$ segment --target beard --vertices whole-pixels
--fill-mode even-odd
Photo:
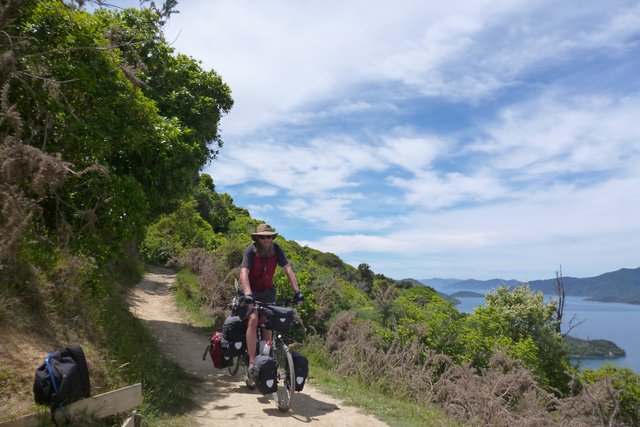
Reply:
[[[272,239],[268,245],[264,245],[259,242],[256,242],[254,246],[255,246],[256,251],[257,255],[264,258],[273,256],[275,253],[274,245]]]

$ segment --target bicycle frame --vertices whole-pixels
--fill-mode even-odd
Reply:
[[[286,413],[292,406],[295,394],[295,371],[291,354],[287,344],[283,338],[281,331],[273,331],[272,338],[272,344],[269,350],[269,356],[273,357],[277,363],[277,370],[278,390],[271,394],[279,410]],[[249,359],[248,348],[244,352],[228,369],[229,375],[235,375],[241,366],[242,367],[244,380],[249,389],[255,389],[255,382],[249,374]],[[270,306],[278,305],[281,306],[289,306],[290,302],[275,304],[266,304],[255,300],[253,308],[266,317],[266,309]],[[263,350],[260,345],[262,340],[262,332],[265,327],[264,322],[258,325],[256,337],[256,355]]]

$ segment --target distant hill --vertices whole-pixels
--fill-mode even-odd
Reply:
[[[409,278],[405,279],[404,279],[397,281],[397,282],[401,284],[406,284],[414,286],[418,285],[422,285],[424,284],[415,279]]]
[[[452,284],[457,283],[461,281],[461,279],[449,279],[437,278],[433,278],[431,279],[427,279],[419,280],[418,282],[424,285],[427,285],[437,289],[445,287]]]
[[[466,289],[476,291],[488,291],[501,285],[512,286],[516,286],[522,282],[513,279],[509,280],[497,279],[484,280],[468,279],[464,280],[460,279],[447,279],[434,278],[419,280],[421,284],[430,286],[436,289],[444,290],[451,289]]]
[[[619,270],[602,274],[598,276],[587,278],[563,277],[564,285],[567,295],[576,296],[603,297],[634,297],[640,295],[640,268],[632,269],[623,268]],[[555,294],[555,279],[530,281],[529,284],[532,289],[539,290],[546,294]]]
[[[624,268],[613,272],[604,273],[598,276],[586,278],[562,277],[567,295],[614,299],[620,302],[627,302],[636,301],[640,296],[640,267],[633,269]],[[436,278],[419,280],[419,282],[443,291],[447,289],[463,289],[480,292],[485,292],[499,286],[504,285],[511,287],[516,286],[522,282],[513,279],[509,280],[500,279],[482,280],[469,279],[465,280],[457,279],[445,279]],[[554,294],[556,279],[551,279],[528,281],[530,287],[535,290],[541,291],[546,294]]]
[[[513,279],[507,280],[494,278],[496,279],[484,280],[484,281],[472,279],[462,280],[455,283],[447,286],[449,288],[467,288],[481,290],[489,290],[500,286],[505,285],[509,287],[516,286],[523,282]]]

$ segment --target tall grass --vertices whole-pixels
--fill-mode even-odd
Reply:
[[[152,416],[166,413],[176,415],[182,414],[196,407],[190,396],[198,380],[184,371],[178,364],[164,357],[157,344],[147,329],[128,310],[122,293],[116,292],[107,299],[105,306],[99,313],[98,322],[101,326],[101,336],[103,340],[103,350],[112,387],[119,387],[138,382],[142,383],[144,396],[143,413]]]
[[[309,382],[329,394],[344,401],[348,404],[356,406],[377,417],[392,426],[404,427],[415,426],[460,426],[459,422],[449,416],[440,408],[435,405],[429,405],[409,401],[405,399],[391,397],[387,391],[381,388],[377,389],[370,384],[353,377],[337,373],[335,369],[339,363],[337,359],[331,356],[326,349],[325,343],[319,336],[311,336],[301,345],[295,349],[305,355],[309,360]]]
[[[203,304],[205,297],[198,281],[198,277],[188,269],[182,269],[177,273],[174,285],[174,290],[176,298],[176,302],[178,307],[184,314],[188,322],[193,326],[212,329],[214,324],[214,321]]]

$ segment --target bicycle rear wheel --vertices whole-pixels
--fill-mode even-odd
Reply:
[[[238,371],[241,363],[241,360],[242,356],[237,356],[233,358],[232,359],[232,364],[226,369],[228,369],[228,373],[230,376],[234,376]]]
[[[249,369],[249,363],[248,354],[245,352],[243,355],[238,357],[240,366],[242,367],[242,372],[243,378],[248,389],[252,390],[256,388],[255,381],[252,373],[250,376]]]
[[[283,412],[289,411],[292,406],[295,394],[295,371],[292,356],[286,344],[279,340],[272,350],[272,357],[274,357],[277,363],[278,386],[278,390],[272,394],[279,410]]]

